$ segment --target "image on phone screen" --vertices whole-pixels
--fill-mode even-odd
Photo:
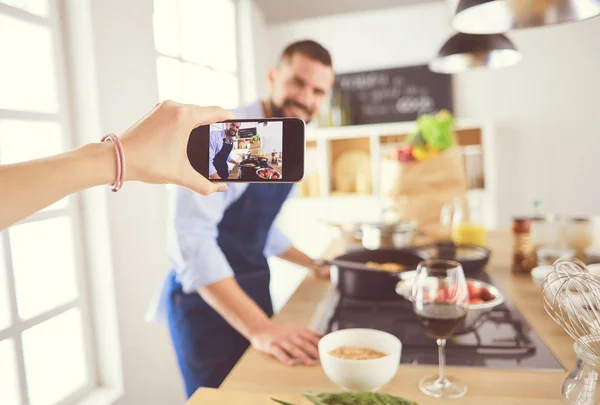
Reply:
[[[213,179],[249,181],[284,180],[285,167],[283,149],[283,121],[241,122],[228,122],[211,124],[209,132],[209,149],[208,168],[209,178]]]
[[[270,118],[268,119],[235,119],[197,127],[190,134],[187,147],[187,156],[193,168],[212,182],[272,183],[293,183],[301,181],[304,176],[305,138],[305,122],[297,118]]]

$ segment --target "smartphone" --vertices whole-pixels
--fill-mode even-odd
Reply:
[[[205,177],[214,182],[231,182],[254,183],[270,182],[291,183],[302,181],[304,174],[305,144],[305,122],[298,118],[273,118],[269,119],[235,119],[198,127],[191,132],[187,147],[187,156],[193,168]]]

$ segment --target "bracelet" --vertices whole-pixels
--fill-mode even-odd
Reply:
[[[111,133],[104,136],[101,140],[103,142],[110,140],[114,145],[115,152],[116,158],[116,177],[114,183],[109,184],[110,189],[114,192],[119,191],[123,185],[124,181],[125,173],[125,160],[124,151],[121,143],[119,138],[114,134]]]

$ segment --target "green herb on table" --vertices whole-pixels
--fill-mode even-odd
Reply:
[[[418,405],[417,403],[403,398],[381,393],[365,392],[351,392],[329,393],[324,393],[316,394],[308,392],[303,395],[315,405]],[[270,398],[274,401],[283,405],[295,405],[274,398]]]

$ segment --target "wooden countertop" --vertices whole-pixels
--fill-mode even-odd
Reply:
[[[560,389],[568,371],[495,370],[482,368],[464,368],[448,367],[448,374],[455,375],[467,384],[469,390],[466,396],[459,400],[437,400],[421,394],[417,385],[420,378],[426,375],[437,373],[437,367],[401,365],[395,378],[381,391],[402,396],[416,401],[421,405],[454,403],[480,405],[509,405],[513,404],[546,405],[562,405]],[[299,396],[303,392],[309,390],[314,392],[339,391],[338,387],[329,380],[320,367],[288,367],[250,348],[218,390],[200,389],[187,405],[203,404],[236,403],[236,399],[243,399],[245,404],[273,404],[268,397],[273,396],[299,404],[304,404]],[[489,235],[492,256],[487,270],[504,290],[514,304],[565,368],[571,370],[576,360],[572,347],[574,342],[547,315],[542,306],[540,289],[533,284],[528,274],[516,275],[510,273],[511,251],[511,235],[506,232],[496,232]],[[284,308],[274,319],[278,322],[295,322],[310,326],[315,325],[319,318],[319,311],[331,284],[309,277],[303,282]]]

